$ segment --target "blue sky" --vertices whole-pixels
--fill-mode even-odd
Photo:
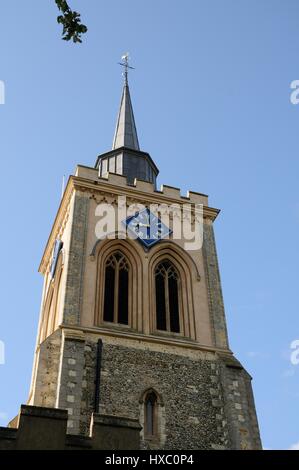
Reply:
[[[150,153],[160,169],[159,182],[209,194],[211,205],[222,209],[215,226],[231,348],[253,377],[256,404],[264,448],[287,449],[299,442],[298,415],[299,389],[299,367],[290,363],[290,343],[299,337],[298,312],[298,229],[299,225],[298,162],[298,139],[299,107],[290,103],[290,83],[299,77],[299,3],[295,0],[126,0],[70,0],[69,4],[80,12],[89,29],[82,45],[61,42],[55,0],[0,1],[0,78],[6,86],[6,103],[0,106],[1,206],[1,297],[0,338],[6,345],[6,363],[0,366],[0,424],[5,425],[17,412],[20,404],[26,401],[30,380],[42,285],[37,269],[59,202],[63,175],[72,173],[77,163],[93,166],[98,154],[111,148],[122,83],[121,72],[117,64],[123,52],[130,51],[135,69],[130,75],[131,92],[141,148]]]

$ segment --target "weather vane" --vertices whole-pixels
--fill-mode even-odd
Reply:
[[[129,54],[128,52],[121,57],[122,61],[122,62],[117,63],[120,65],[125,68],[124,69],[123,76],[124,76],[125,84],[126,86],[128,83],[128,69],[134,69],[134,67],[131,67],[129,64]]]

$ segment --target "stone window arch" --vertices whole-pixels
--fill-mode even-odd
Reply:
[[[93,306],[94,308],[94,325],[98,327],[111,328],[126,330],[130,329],[142,332],[144,323],[143,314],[143,298],[142,296],[144,280],[142,275],[143,271],[142,259],[140,255],[142,252],[142,248],[138,249],[132,241],[115,238],[117,239],[112,239],[98,240],[93,250],[91,260],[96,259],[96,265],[92,267],[96,272],[94,270],[94,282],[92,289],[95,294]],[[105,288],[106,268],[109,266],[115,269],[110,274],[115,283],[116,267],[124,267],[128,274],[128,319],[127,324],[123,323],[117,323],[118,319],[118,312],[114,315],[114,306],[113,308],[113,318],[114,322],[105,321],[106,315],[104,317],[105,295]],[[116,292],[114,291],[113,299],[117,298],[113,303],[115,307],[119,303]],[[121,258],[117,260],[119,254]],[[115,284],[110,281],[110,285]]]
[[[106,259],[104,272],[103,321],[106,322],[127,325],[129,324],[129,293],[131,281],[130,278],[130,266],[126,256],[119,250],[113,253]]]
[[[155,392],[154,391],[150,391],[146,396],[144,404],[144,432],[146,437],[154,437],[157,433],[157,396]]]
[[[149,261],[149,278],[148,285],[149,290],[152,294],[149,300],[149,328],[151,333],[155,335],[164,336],[165,338],[177,340],[183,337],[197,340],[200,336],[200,323],[198,320],[198,313],[199,303],[195,304],[198,286],[198,282],[200,282],[200,277],[197,266],[191,256],[178,246],[172,241],[162,241],[160,246],[153,247],[150,254]],[[171,328],[163,330],[157,328],[156,279],[157,267],[165,261],[173,266],[170,271],[172,276],[177,278],[178,305],[179,317],[179,333],[175,331],[171,331]]]
[[[166,331],[174,333],[181,333],[180,307],[181,301],[181,283],[179,274],[172,262],[168,259],[164,259],[157,264],[154,271],[155,303],[155,320],[156,330],[161,331]]]
[[[140,401],[140,420],[142,428],[141,435],[142,439],[145,443],[145,447],[152,448],[150,447],[156,448],[157,445],[163,445],[165,438],[165,427],[164,404],[161,396],[152,388],[150,388],[143,392]]]

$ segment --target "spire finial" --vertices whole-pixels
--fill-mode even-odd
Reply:
[[[128,84],[128,69],[134,69],[134,67],[132,67],[129,65],[129,61],[130,57],[128,52],[121,57],[122,61],[123,62],[119,62],[119,66],[120,64],[123,68],[124,66],[124,73],[123,71],[124,80],[126,87]]]

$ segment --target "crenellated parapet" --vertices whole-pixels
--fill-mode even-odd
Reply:
[[[86,180],[85,185],[91,189],[95,189],[95,186],[98,186],[110,188],[110,192],[113,192],[113,188],[118,194],[122,190],[133,194],[137,192],[145,193],[154,197],[170,200],[174,200],[182,204],[188,203],[197,204],[203,204],[204,206],[208,206],[208,195],[201,193],[189,190],[186,195],[182,194],[180,189],[169,185],[162,184],[159,190],[155,189],[155,185],[147,181],[135,178],[133,183],[128,183],[126,176],[108,172],[105,176],[99,177],[96,169],[89,167],[78,165],[74,176],[79,179],[75,181],[76,187],[84,186],[84,180]],[[215,214],[214,219],[220,211],[214,208]],[[91,188],[90,184],[94,185]]]

